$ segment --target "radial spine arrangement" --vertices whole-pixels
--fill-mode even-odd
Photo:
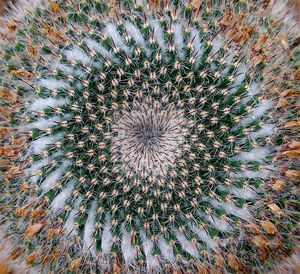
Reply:
[[[0,70],[2,124],[0,130],[2,144],[0,148],[2,176],[0,203],[1,223],[8,239],[16,246],[10,250],[13,258],[21,257],[37,269],[59,273],[65,270],[96,273],[105,271],[168,272],[181,271],[193,273],[221,270],[231,272],[261,272],[269,267],[267,261],[274,262],[293,252],[298,219],[296,183],[300,173],[295,168],[300,146],[295,133],[300,124],[297,118],[297,81],[300,77],[297,62],[299,58],[295,47],[291,48],[292,37],[282,17],[275,12],[276,4],[268,1],[122,1],[62,0],[57,2],[43,1],[22,19],[9,24],[10,32],[3,36]]]

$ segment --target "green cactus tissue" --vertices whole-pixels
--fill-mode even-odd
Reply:
[[[17,18],[7,23],[8,31],[2,33],[0,70],[1,106],[1,134],[0,161],[1,172],[0,221],[4,237],[10,244],[8,251],[12,260],[20,258],[35,270],[50,273],[76,272],[83,273],[203,273],[231,272],[260,273],[292,253],[297,240],[299,208],[297,159],[300,153],[300,144],[297,139],[299,96],[299,55],[295,39],[298,27],[292,25],[281,1],[203,1],[173,0],[156,1],[128,0],[123,1],[62,0],[58,1],[37,1]]]

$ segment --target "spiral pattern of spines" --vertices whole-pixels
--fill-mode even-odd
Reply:
[[[286,233],[286,223],[297,218],[293,215],[278,226],[266,219],[272,211],[280,218],[284,213],[278,206],[269,202],[272,184],[268,182],[277,171],[273,161],[277,146],[284,138],[273,131],[279,118],[270,111],[274,103],[262,86],[270,83],[262,77],[264,66],[269,62],[266,56],[256,55],[269,37],[264,36],[252,47],[253,57],[243,50],[243,46],[255,30],[255,25],[242,27],[234,48],[231,41],[217,35],[231,23],[233,14],[230,10],[223,16],[208,3],[203,12],[181,4],[166,6],[163,14],[149,13],[144,14],[139,4],[128,1],[116,7],[109,3],[62,1],[59,5],[52,3],[49,9],[40,9],[19,27],[15,45],[5,48],[6,69],[14,80],[6,83],[6,87],[18,89],[18,94],[27,104],[20,103],[19,114],[10,122],[20,124],[19,134],[29,139],[28,148],[22,162],[22,170],[26,167],[25,182],[13,181],[11,186],[34,192],[35,198],[20,197],[16,205],[9,199],[5,203],[15,205],[14,216],[32,219],[31,224],[22,232],[25,239],[33,240],[44,229],[48,231],[48,241],[53,241],[46,251],[54,256],[48,259],[52,264],[59,245],[56,239],[62,231],[66,242],[61,252],[67,249],[74,255],[68,269],[73,270],[83,265],[86,258],[80,255],[81,248],[90,255],[92,268],[100,262],[104,269],[108,256],[118,262],[121,257],[125,264],[136,269],[145,267],[159,271],[164,263],[168,268],[183,265],[191,269],[200,266],[208,271],[207,261],[223,266],[226,257],[232,270],[247,269],[247,261],[253,261],[253,269],[260,267],[260,258],[253,259],[247,254],[255,254],[256,248],[267,249],[271,243],[268,237]],[[153,124],[153,119],[161,118],[164,111],[183,115],[184,119],[177,148],[176,157],[172,155],[159,172],[144,163],[141,171],[132,158],[130,163],[125,161],[126,154],[119,139],[126,137],[126,131],[118,132],[123,115],[138,117],[155,110],[156,103],[161,107],[152,118],[143,117],[142,124]],[[6,174],[6,180],[12,180],[21,171],[21,166],[10,169]],[[31,259],[45,251],[33,248]],[[148,127],[148,138],[154,135],[155,127]],[[238,3],[233,8],[242,9],[245,3]],[[56,223],[52,229],[46,216]],[[237,22],[242,23],[244,15],[237,16]],[[9,95],[9,99],[16,103],[16,97]],[[96,19],[98,11],[103,22]],[[273,240],[274,249],[280,247]],[[128,133],[128,144],[133,136]],[[260,207],[266,207],[267,211],[260,211]],[[3,97],[10,92],[4,89]],[[162,147],[171,144],[162,142]],[[145,153],[153,150],[152,145]]]

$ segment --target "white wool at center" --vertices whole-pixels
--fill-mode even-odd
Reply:
[[[165,45],[165,40],[164,38],[162,29],[159,21],[155,20],[153,20],[149,22],[149,24],[154,30],[154,38],[155,40],[163,51],[167,50],[166,43]],[[148,41],[147,41],[148,43],[150,42]]]
[[[132,244],[131,243],[131,236],[123,227],[122,232],[122,236],[121,247],[123,254],[125,262],[128,265],[133,264],[135,263],[136,255],[136,250]]]
[[[139,46],[145,51],[148,58],[151,56],[151,52],[147,47],[144,38],[141,33],[140,29],[137,27],[132,23],[128,21],[125,21],[124,24],[125,27],[127,32],[136,42],[138,46]]]
[[[46,192],[54,188],[57,183],[66,170],[67,167],[71,165],[72,164],[68,161],[64,161],[61,167],[56,169],[50,173],[41,185],[41,189]]]
[[[101,246],[102,252],[105,256],[105,254],[109,254],[110,251],[114,241],[112,236],[111,229],[111,220],[110,216],[107,215],[105,218],[105,223],[104,228],[102,234]]]
[[[28,130],[37,129],[41,130],[45,130],[52,127],[57,123],[55,122],[60,122],[60,120],[58,117],[56,118],[45,119],[41,118],[34,122],[27,125],[26,127]]]
[[[232,231],[232,229],[228,223],[224,220],[223,219],[219,219],[217,216],[213,215],[214,216],[206,215],[205,217],[211,224],[213,226],[216,228],[220,231],[228,232]]]
[[[198,227],[194,225],[190,225],[189,223],[189,225],[194,232],[202,241],[206,243],[207,247],[208,247],[214,250],[217,250],[218,244],[218,243],[211,238],[210,235],[209,235],[205,232],[204,228]]]
[[[86,54],[85,51],[78,46],[74,46],[72,49],[68,50],[67,49],[64,53],[69,61],[81,61],[85,66],[90,64],[92,60],[91,57]]]
[[[100,54],[105,58],[109,58],[111,60],[113,57],[111,52],[110,52],[106,49],[99,43],[89,38],[87,38],[86,37],[85,42],[90,49],[96,52],[102,53]]]
[[[71,182],[69,182],[67,187],[61,191],[61,193],[55,197],[51,204],[51,209],[54,214],[58,212],[58,210],[64,207],[65,206],[65,202],[70,196],[71,195],[74,188],[75,182],[73,181]]]
[[[272,107],[274,106],[274,103],[269,100],[265,100],[256,107],[251,111],[249,117],[242,119],[241,124],[243,126],[245,126],[253,122],[254,121],[256,121],[264,115],[264,113]]]
[[[144,231],[141,230],[140,233],[142,241],[143,242],[142,245],[146,258],[147,268],[149,272],[152,269],[158,269],[159,267],[159,263],[157,259],[152,255],[153,246],[154,246],[153,242],[149,239],[147,237]]]
[[[257,161],[262,163],[265,162],[266,158],[270,153],[270,151],[268,148],[260,147],[258,148],[253,149],[250,151],[245,151],[241,152],[237,155],[229,159],[234,161],[236,160],[241,161],[243,161],[243,163],[254,161]]]
[[[194,28],[191,32],[191,38],[190,43],[193,39],[193,43],[192,46],[194,50],[193,52],[194,54],[198,53],[197,54],[195,58],[195,67],[197,68],[199,66],[200,62],[200,60],[204,51],[200,39],[198,31],[195,29]]]
[[[165,239],[161,234],[158,238],[158,245],[163,257],[168,261],[168,262],[173,263],[177,260],[176,259],[174,255],[174,252],[170,244],[167,243]]]
[[[178,241],[179,241],[183,249],[191,255],[196,258],[199,258],[199,253],[198,251],[192,242],[187,240],[184,234],[178,230],[176,229],[174,232]]]
[[[34,111],[39,112],[37,111],[42,111],[49,108],[49,107],[53,107],[53,108],[62,106],[67,104],[70,101],[67,99],[50,97],[48,98],[39,98],[33,101],[30,105],[28,109],[30,110],[28,111]]]
[[[184,60],[185,55],[185,51],[183,49],[184,45],[183,38],[183,25],[179,23],[172,25],[172,30],[174,33],[174,44],[178,55],[181,60]]]
[[[63,88],[68,89],[70,88],[70,84],[68,82],[60,80],[57,80],[53,78],[49,78],[45,79],[41,79],[39,82],[39,86],[41,87],[44,87],[52,90],[61,89]]]
[[[70,212],[68,217],[64,225],[64,228],[69,236],[73,236],[77,235],[78,231],[76,230],[77,229],[73,230],[75,224],[74,221],[76,213],[79,211],[79,207],[81,202],[83,198],[81,197],[79,197],[74,201],[73,206],[71,212]]]
[[[56,142],[62,135],[63,134],[57,134],[55,135],[42,137],[31,142],[29,149],[29,151],[34,153],[37,154],[44,152],[47,147],[48,144],[52,144]]]
[[[87,250],[90,252],[95,256],[96,254],[95,246],[96,245],[92,246],[93,240],[92,236],[95,230],[95,223],[96,209],[96,205],[97,205],[96,201],[93,201],[88,211],[88,217],[86,221],[84,229],[83,242],[84,243],[83,248],[86,252]]]
[[[125,42],[120,35],[115,24],[111,23],[107,23],[104,30],[105,35],[111,37],[116,46],[126,52],[127,56],[128,55],[130,54],[130,50],[129,50],[128,46],[126,46],[124,42]]]

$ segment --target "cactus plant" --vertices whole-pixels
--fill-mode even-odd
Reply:
[[[13,258],[21,257],[38,270],[58,272],[69,271],[91,272],[118,271],[156,272],[181,271],[194,273],[200,271],[258,272],[266,270],[272,262],[292,253],[297,228],[298,206],[295,185],[299,172],[295,170],[299,147],[294,131],[299,125],[297,118],[297,81],[299,77],[296,48],[289,45],[293,40],[285,22],[272,13],[275,4],[268,1],[143,1],[82,1],[63,0],[56,2],[42,2],[20,20],[9,24],[10,32],[3,36],[0,78],[1,82],[2,148],[1,221],[7,236],[16,246],[11,252]]]

